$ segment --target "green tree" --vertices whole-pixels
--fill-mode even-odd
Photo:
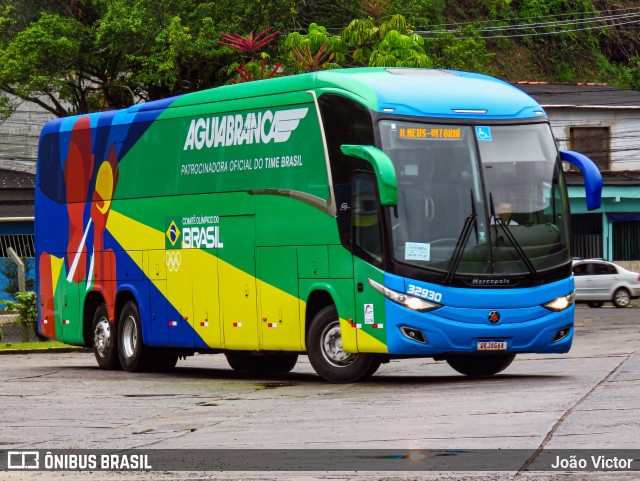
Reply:
[[[591,23],[587,20],[598,15],[594,8],[594,2],[590,0],[517,0],[501,10],[501,15],[506,24],[517,24],[518,30],[503,30],[502,35],[518,35],[511,39],[511,45],[505,49],[505,55],[509,55],[513,50],[513,44],[526,48],[531,63],[541,72],[540,78],[564,82],[575,82],[581,80],[586,80],[594,75],[593,66],[596,62],[594,55],[598,50],[599,39],[605,32],[595,23]]]
[[[638,85],[637,60],[640,55],[640,34],[630,25],[601,29],[584,18],[620,8],[610,0],[461,0],[455,3],[444,0],[347,0],[340,2],[325,0],[0,0],[0,117],[11,113],[13,99],[32,101],[58,116],[125,107],[136,102],[163,98],[228,83],[228,74],[246,63],[243,78],[262,78],[271,75],[278,61],[286,65],[286,74],[342,66],[430,66],[490,72],[492,63],[500,66],[500,76],[513,79],[524,74],[531,79],[577,81],[612,81],[620,85]],[[268,28],[289,33],[266,45],[255,59],[238,58],[238,51],[218,44],[221,32],[260,32]],[[515,49],[521,62],[512,62]]]
[[[426,42],[426,51],[434,60],[434,67],[438,68],[471,71],[486,73],[491,73],[491,61],[493,54],[488,51],[486,43],[475,26],[471,25],[467,25],[461,29],[459,36],[449,32],[443,31],[430,34]]]
[[[327,30],[337,34],[353,17],[353,12],[357,10],[358,6],[358,0],[293,0],[291,10],[293,31],[303,32],[313,23],[324,26]]]
[[[53,113],[60,116],[79,111],[88,111],[96,108],[96,87],[92,82],[91,72],[95,64],[86,53],[90,43],[89,34],[85,24],[72,17],[65,17],[55,14],[43,13],[38,20],[33,22],[26,28],[20,31],[4,45],[0,51],[0,89],[5,92],[38,104]],[[4,22],[12,25],[17,22],[5,14],[14,12],[10,8],[5,10]]]
[[[24,335],[24,341],[27,342],[29,335],[29,330],[37,334],[37,319],[36,296],[35,292],[31,291],[27,292],[18,292],[15,296],[16,301],[8,300],[0,301],[0,304],[4,304],[7,310],[18,312],[18,317],[14,324],[23,325],[26,329]]]
[[[434,64],[424,50],[424,39],[419,35],[411,33],[408,29],[405,18],[401,15],[393,15],[386,20],[377,20],[373,17],[353,20],[342,32],[342,36],[351,53],[353,65],[375,66],[430,67]]]
[[[337,35],[330,37],[325,27],[313,23],[309,26],[308,31],[305,35],[295,32],[288,35],[285,41],[285,48],[288,49],[289,55],[287,62],[288,68],[291,73],[299,73],[338,68],[343,65],[346,60],[345,53],[347,48],[341,36]]]
[[[279,30],[287,23],[292,24],[292,0],[64,0],[56,1],[0,0],[0,94],[0,109],[6,113],[11,107],[7,101],[6,93],[36,103],[58,116],[129,106],[133,102],[158,99],[225,84],[227,67],[235,61],[233,51],[217,44],[220,31],[253,31],[273,26]]]
[[[389,11],[395,13],[403,15],[406,19],[407,23],[414,28],[421,29],[434,25],[444,24],[446,22],[445,13],[446,0],[389,0]]]

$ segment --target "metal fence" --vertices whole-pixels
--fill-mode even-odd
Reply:
[[[640,260],[640,221],[630,221],[626,222],[613,222],[613,260],[623,260],[627,261]]]
[[[571,216],[572,224],[572,255],[575,257],[590,258],[601,258],[603,255],[603,237],[602,214],[575,214]]]
[[[34,250],[34,234],[0,234],[0,257],[9,257],[7,250],[8,247],[12,247],[18,255],[20,257],[35,257]]]

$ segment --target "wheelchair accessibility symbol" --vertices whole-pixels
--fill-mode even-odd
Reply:
[[[491,141],[492,139],[490,127],[486,126],[477,126],[475,127],[477,139],[480,141]]]

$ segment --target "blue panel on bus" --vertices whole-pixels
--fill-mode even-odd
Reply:
[[[440,303],[450,307],[467,308],[515,308],[520,307],[524,308],[538,306],[554,300],[558,297],[570,294],[574,291],[573,277],[552,283],[536,287],[520,288],[480,288],[457,288],[427,283],[406,278],[401,278],[405,288],[400,287],[398,276],[387,274],[385,278],[385,286],[410,294],[417,287],[424,291],[431,292],[441,296]],[[435,300],[426,296],[417,296],[429,301]]]
[[[384,76],[371,82],[371,85],[378,95],[379,111],[406,115],[457,118],[492,119],[510,119],[544,117],[546,113],[537,102],[521,90],[505,82],[485,75],[453,71],[430,71],[435,73],[417,71],[413,76],[407,73]]]
[[[574,306],[558,313],[547,309],[541,305],[573,291],[573,278],[543,286],[525,289],[487,288],[468,289],[448,287],[406,279],[390,274],[385,274],[385,286],[400,292],[416,292],[423,298],[442,304],[441,308],[426,312],[415,311],[388,300],[386,306],[387,343],[390,354],[405,355],[436,355],[451,352],[477,352],[480,341],[489,340],[506,341],[506,352],[564,353],[572,346]],[[405,334],[407,328],[421,330],[426,342],[421,342]],[[559,330],[570,327],[570,333],[561,340],[554,342]]]

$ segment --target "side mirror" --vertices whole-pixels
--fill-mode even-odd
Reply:
[[[397,192],[397,181],[394,167],[392,161],[384,152],[377,148],[372,146],[358,145],[341,145],[341,151],[346,155],[362,159],[368,162],[373,168],[377,181],[378,190],[380,194],[381,204],[385,206],[396,206],[398,197]]]
[[[571,151],[559,150],[561,160],[568,162],[577,167],[582,173],[584,177],[587,210],[594,210],[601,207],[601,197],[603,182],[601,174],[594,162],[584,155],[577,152]]]

